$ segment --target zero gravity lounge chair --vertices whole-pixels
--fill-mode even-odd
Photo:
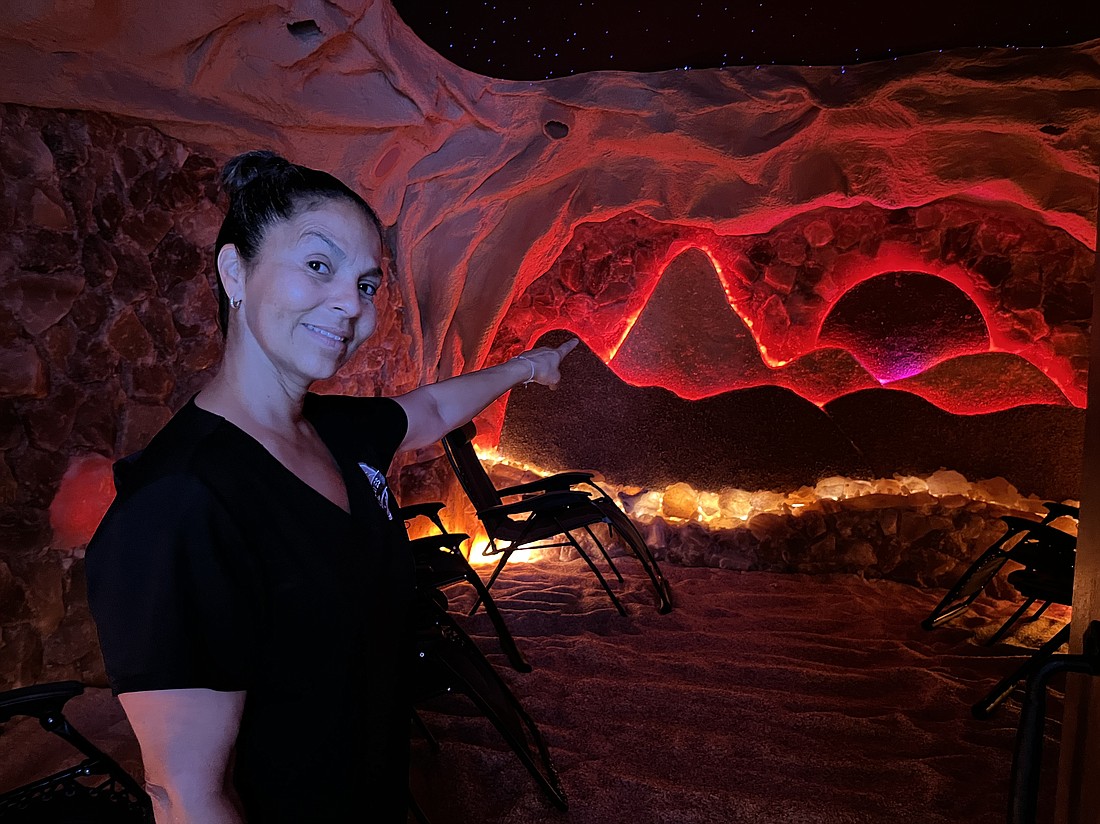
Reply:
[[[400,507],[399,514],[407,523],[417,517],[427,517],[435,526],[439,533],[409,540],[415,564],[418,589],[426,589],[438,593],[436,597],[446,602],[442,589],[454,583],[465,582],[472,586],[478,594],[478,603],[483,605],[499,639],[500,646],[514,669],[521,672],[531,672],[531,667],[518,648],[495,603],[477,573],[470,565],[459,547],[469,538],[465,533],[449,533],[438,514],[445,506],[437,501]]]
[[[64,739],[83,756],[82,760],[56,773],[0,794],[0,821],[12,824],[153,824],[151,802],[143,787],[114,760],[77,731],[64,714],[65,703],[84,692],[84,685],[76,681],[64,681],[24,687],[0,693],[0,725],[20,716],[36,718],[43,729]]]
[[[1001,520],[1006,524],[1008,530],[970,565],[921,625],[926,630],[937,628],[966,611],[1007,563],[1012,561],[1028,569],[1045,568],[1053,561],[1056,567],[1062,566],[1061,559],[1074,556],[1077,538],[1049,525],[1053,520],[1064,515],[1078,517],[1078,508],[1055,502],[1044,502],[1047,513],[1039,522],[1012,516],[1002,516]],[[1003,634],[1000,630],[989,642],[994,644]],[[1021,615],[1017,615],[1002,628],[1003,631]],[[1041,609],[1045,609],[1051,601],[1046,601]]]
[[[508,746],[530,774],[551,804],[562,811],[567,809],[567,800],[547,745],[537,725],[508,686],[475,644],[449,615],[423,590],[417,606],[415,626],[417,655],[413,675],[413,702],[420,706],[442,696],[458,694],[467,697],[501,735]],[[439,743],[415,710],[412,718],[433,751],[439,750]],[[418,805],[413,810],[419,821],[428,821]]]
[[[462,487],[474,506],[488,536],[490,547],[485,554],[501,556],[485,588],[490,588],[513,553],[520,550],[572,546],[590,568],[620,614],[626,616],[626,611],[589,553],[572,533],[582,531],[593,541],[608,568],[620,583],[624,580],[592,527],[603,523],[609,538],[616,533],[638,560],[656,592],[659,613],[665,614],[672,609],[669,587],[641,534],[626,515],[587,472],[568,472],[497,490],[477,457],[471,442],[477,430],[472,422],[448,434],[443,440],[444,449]],[[504,503],[502,498],[521,496],[514,502]]]

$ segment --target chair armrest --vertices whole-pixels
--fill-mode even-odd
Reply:
[[[400,507],[398,511],[403,520],[407,522],[417,517],[427,517],[441,533],[446,534],[448,531],[439,514],[445,506],[442,502],[424,502]]]
[[[533,492],[556,491],[564,491],[575,485],[589,482],[593,477],[593,473],[576,471],[557,473],[557,474],[525,483],[500,489],[498,494],[502,497]]]
[[[1076,519],[1079,518],[1080,512],[1078,507],[1057,502],[1048,501],[1043,503],[1049,514],[1044,518],[1044,522],[1064,515],[1068,515]]]
[[[528,513],[537,514],[581,503],[591,503],[591,499],[587,493],[576,491],[562,491],[558,492],[548,492],[525,498],[516,502],[494,506],[477,512],[478,518],[506,517],[510,515]]]
[[[1076,551],[1077,539],[1076,537],[1057,528],[1046,524],[1035,524],[1028,532],[1026,540],[1040,542],[1049,546],[1052,551],[1071,553]]]
[[[1000,517],[1000,520],[1006,524],[1009,528],[1010,533],[1024,532],[1032,529],[1032,528],[1040,525],[1039,521],[1012,515],[1005,515]]]
[[[1004,515],[999,518],[1007,524],[1011,533],[1021,532],[1026,533],[1024,540],[1046,542],[1059,549],[1075,549],[1077,541],[1076,537],[1052,525],[1015,516]]]
[[[15,715],[24,715],[41,718],[50,713],[60,712],[68,700],[83,693],[85,688],[81,682],[70,680],[66,681],[35,685],[15,689],[0,693],[0,723],[8,721]]]
[[[398,514],[404,520],[410,520],[416,517],[422,516],[432,518],[437,515],[446,506],[440,502],[426,502],[424,503],[412,504],[404,506],[398,507]]]
[[[425,552],[437,551],[445,548],[455,552],[460,551],[460,545],[470,537],[464,533],[448,533],[438,535],[431,535],[410,540],[409,545],[414,555]]]

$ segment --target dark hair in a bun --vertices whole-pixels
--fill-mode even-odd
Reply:
[[[223,168],[220,180],[229,198],[229,207],[215,243],[215,262],[223,246],[233,244],[243,261],[250,262],[258,253],[268,229],[277,222],[290,219],[302,209],[309,208],[329,199],[344,199],[359,207],[383,238],[384,233],[379,219],[363,198],[331,174],[293,163],[271,151],[251,151],[232,157]],[[224,337],[228,330],[229,300],[221,281],[220,271],[217,278],[218,300],[218,321]]]

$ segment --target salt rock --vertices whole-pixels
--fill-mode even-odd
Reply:
[[[895,475],[894,477],[900,484],[903,490],[909,494],[927,492],[928,490],[928,485],[926,480],[917,476],[901,475]]]
[[[877,560],[874,550],[871,544],[863,540],[855,540],[845,544],[837,560],[849,567],[856,570],[865,570],[876,566]]]
[[[917,512],[905,511],[900,514],[898,529],[899,539],[906,544],[911,544],[934,532],[946,532],[952,530],[954,525],[950,519],[939,516],[928,516]]]
[[[761,490],[752,493],[750,497],[750,502],[753,510],[757,512],[783,512],[787,511],[786,502],[786,496],[782,494],[767,490]]]
[[[735,489],[728,489],[719,493],[719,501],[723,516],[733,517],[744,521],[752,511],[751,494],[745,490]]]
[[[805,505],[814,503],[818,500],[814,487],[806,486],[802,486],[787,495],[787,504],[792,505],[800,504]]]
[[[500,489],[522,484],[536,479],[537,475],[528,472],[519,467],[504,463],[498,463],[490,467],[489,473],[495,486]]]
[[[891,495],[904,495],[906,491],[902,484],[897,479],[891,478],[882,478],[875,481],[872,486],[872,492]]]
[[[623,500],[630,502],[630,514],[636,517],[647,518],[652,518],[660,513],[662,508],[662,497],[659,492],[651,490],[635,496],[622,495]]]
[[[1011,506],[1020,499],[1019,490],[1004,478],[1000,476],[979,481],[974,484],[970,492],[970,496],[980,500],[998,503]]]
[[[953,495],[968,495],[972,486],[962,474],[953,470],[940,469],[933,473],[927,480],[927,489],[931,494],[939,497]]]
[[[48,383],[45,365],[32,343],[22,340],[17,340],[0,350],[0,397],[30,397],[41,398],[46,396],[48,391]]]
[[[844,496],[847,485],[847,479],[839,476],[833,476],[822,479],[815,485],[815,495],[819,498],[837,500]]]
[[[772,512],[761,512],[750,519],[748,523],[748,529],[756,539],[762,543],[770,541],[775,544],[785,541],[792,533],[788,519]]]
[[[695,517],[698,508],[698,496],[695,490],[687,483],[680,482],[670,485],[664,492],[662,504],[662,510],[666,516],[675,518],[688,519]]]
[[[38,336],[56,323],[68,313],[84,288],[84,279],[77,275],[62,273],[21,273],[10,279],[5,288],[12,297],[19,296],[13,308],[27,332],[33,336]]]
[[[939,503],[942,509],[963,509],[972,501],[967,495],[961,494],[952,494],[939,497]]]
[[[1078,533],[1078,524],[1077,520],[1067,515],[1052,520],[1049,525],[1054,528],[1058,529],[1076,537]]]
[[[868,511],[880,509],[905,507],[908,499],[903,495],[894,495],[874,493],[847,498],[843,505],[845,509],[861,511]]]
[[[885,509],[879,511],[877,518],[879,526],[883,534],[887,536],[896,535],[898,522],[898,510],[894,509]]]
[[[154,351],[152,339],[132,308],[128,306],[113,322],[107,334],[107,340],[112,349],[121,357],[129,361],[137,361],[151,356]]]
[[[53,534],[50,544],[52,548],[66,550],[86,545],[114,497],[114,489],[112,475],[112,460],[99,454],[77,456],[71,459],[49,509],[49,519]]]
[[[152,438],[171,418],[171,411],[163,405],[151,405],[132,403],[124,409],[120,436],[121,444],[121,454],[126,455],[144,448]]]
[[[23,579],[23,589],[33,618],[34,626],[42,636],[47,636],[55,631],[60,625],[64,617],[65,610],[62,569],[60,565],[47,558],[35,560],[23,567],[19,573]]]
[[[705,518],[710,519],[716,518],[720,513],[720,509],[719,494],[711,492],[700,492],[698,498],[700,511]]]
[[[816,248],[822,247],[830,243],[834,238],[834,233],[832,227],[828,221],[821,219],[810,221],[803,229],[803,235],[809,244]]]

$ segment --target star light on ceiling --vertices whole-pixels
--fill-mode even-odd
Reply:
[[[830,4],[782,0],[762,0],[747,4],[701,0],[679,4],[626,2],[622,0],[577,0],[552,4],[477,0],[449,0],[445,3],[426,3],[421,0],[392,0],[397,12],[424,42],[461,67],[489,76],[518,80],[539,80],[598,70],[663,71],[746,65],[797,65],[844,66],[926,52],[960,48],[1057,46],[1100,38],[1100,17],[1091,3],[1036,4],[1033,0],[973,0],[929,0],[919,6],[889,7],[870,0],[838,0]]]

